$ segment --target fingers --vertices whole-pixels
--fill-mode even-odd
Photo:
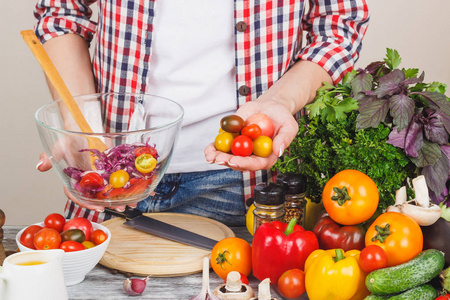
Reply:
[[[36,169],[39,171],[43,172],[48,170],[52,168],[52,165],[46,153],[41,153],[40,158],[36,166]]]

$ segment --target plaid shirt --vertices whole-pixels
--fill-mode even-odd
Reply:
[[[236,107],[255,99],[273,85],[297,59],[308,60],[317,63],[329,73],[335,83],[339,82],[347,72],[351,71],[359,55],[362,39],[368,26],[369,14],[366,0],[310,0],[308,9],[304,0],[234,0],[235,35],[236,97]],[[76,33],[90,42],[95,38],[95,51],[93,59],[93,66],[99,92],[147,92],[148,71],[151,66],[151,55],[155,0],[118,0],[114,1],[100,0],[40,0],[35,7],[35,16],[38,20],[35,30],[38,37],[44,42],[54,37],[68,33]],[[255,183],[274,179],[275,174],[264,171],[243,172],[245,198],[251,197]],[[99,9],[98,24],[90,19],[93,11],[88,7],[96,1]],[[126,104],[118,103],[112,111],[123,110],[133,111]],[[95,221],[99,218],[97,213],[89,213],[89,217]],[[306,45],[302,46],[303,32],[306,33]],[[88,214],[85,210],[80,208],[79,215]],[[111,118],[112,126],[121,126]]]

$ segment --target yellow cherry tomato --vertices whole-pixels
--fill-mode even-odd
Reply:
[[[234,138],[233,134],[223,131],[216,136],[214,144],[216,149],[223,152],[227,153],[231,151],[231,148],[232,142]]]
[[[113,188],[122,188],[128,182],[129,178],[129,174],[124,170],[117,170],[110,175],[109,182]]]
[[[95,247],[95,244],[93,242],[89,241],[83,241],[82,243],[85,247],[87,249]]]
[[[135,159],[135,166],[138,171],[142,173],[150,173],[156,167],[157,161],[151,154],[142,154]]]
[[[272,147],[272,140],[270,137],[261,135],[253,141],[253,154],[260,157],[266,157],[270,155],[273,152]]]

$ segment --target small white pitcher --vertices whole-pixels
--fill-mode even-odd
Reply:
[[[0,299],[5,300],[16,300],[20,299],[35,300],[40,300],[44,299],[53,300],[64,300],[68,299],[67,289],[64,280],[64,276],[62,266],[63,250],[57,249],[53,250],[39,250],[16,253],[9,256],[4,260],[3,266],[0,270]]]

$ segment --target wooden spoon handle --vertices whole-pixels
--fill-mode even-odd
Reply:
[[[87,133],[91,133],[93,132],[83,115],[76,102],[73,98],[70,92],[43,47],[35,34],[33,30],[25,30],[20,32],[24,40],[32,52],[44,71],[50,81],[59,94],[62,100],[65,104],[74,119],[82,131]]]

